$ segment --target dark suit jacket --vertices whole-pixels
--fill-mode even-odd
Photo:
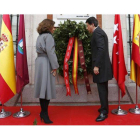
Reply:
[[[93,71],[93,82],[96,83],[102,83],[112,79],[113,78],[111,62],[110,61],[108,47],[108,38],[105,32],[98,26],[93,32],[91,40],[92,59],[92,68],[97,67],[99,67],[99,73],[100,74],[96,75],[94,73]]]

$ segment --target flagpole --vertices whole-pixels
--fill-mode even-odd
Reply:
[[[21,94],[21,107],[20,112],[23,112],[22,103],[22,96],[23,88],[20,94]]]
[[[120,110],[121,109],[120,104],[120,90],[118,86],[118,110]]]
[[[129,112],[133,114],[139,114],[140,116],[140,110],[138,106],[138,93],[137,80],[138,80],[137,77],[137,70],[138,72],[137,67],[138,69],[137,64],[135,64],[136,70],[136,101],[135,108],[133,108],[129,109]]]
[[[134,107],[138,109],[138,87],[136,83],[136,107]]]
[[[121,95],[120,97],[121,91],[120,93],[120,88],[118,86],[118,93],[119,99],[117,100],[119,100],[118,113],[117,115],[126,115],[127,113],[127,111],[121,109],[120,103]]]
[[[136,106],[139,106],[137,104],[138,94],[137,81],[137,71],[136,74]],[[136,64],[136,68],[137,70],[137,66]]]
[[[5,113],[4,106],[2,103],[2,108],[0,114],[0,119],[3,118],[9,117],[11,114],[11,112],[7,111]]]
[[[21,118],[26,117],[30,115],[30,112],[28,111],[24,111],[22,107],[22,93],[24,88],[22,88],[22,90],[20,94],[21,94],[21,106],[19,107],[21,107],[19,112],[13,114],[13,117],[17,118]]]
[[[111,111],[113,113],[111,114],[118,115],[126,115],[127,113],[127,111],[121,109],[120,103],[120,99],[121,97],[120,96],[121,92],[120,94],[120,89],[118,85],[118,109],[115,109]]]
[[[118,106],[120,106],[120,90],[118,86]]]
[[[23,90],[22,88],[21,97],[21,110],[22,108],[22,94]]]

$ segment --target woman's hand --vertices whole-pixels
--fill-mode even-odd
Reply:
[[[57,71],[57,69],[52,70],[51,72],[55,78]]]

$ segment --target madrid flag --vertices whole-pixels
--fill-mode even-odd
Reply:
[[[120,15],[115,15],[114,26],[114,42],[113,46],[112,61],[113,72],[114,78],[115,78],[122,93],[122,98],[125,94],[125,75],[127,75],[127,72],[124,59],[123,45],[122,34],[121,26]]]
[[[20,15],[19,28],[18,44],[16,59],[16,63],[17,77],[16,85],[17,89],[17,93],[20,93],[21,92],[23,87],[27,84],[29,83],[28,67],[27,63],[26,48],[25,32],[24,19],[24,15]]]
[[[131,68],[130,79],[137,83],[138,86],[140,86],[140,15],[136,14],[135,13],[134,18],[133,31],[132,46],[132,53],[131,64]]]
[[[6,102],[16,94],[16,80],[15,73],[14,58],[14,54],[13,43],[11,27],[10,16],[8,15],[3,15],[2,22],[1,32],[0,43],[0,100],[3,105]]]

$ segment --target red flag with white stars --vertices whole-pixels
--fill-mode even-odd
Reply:
[[[113,34],[114,40],[113,48],[112,57],[112,61],[113,73],[114,77],[117,81],[119,87],[122,93],[122,98],[125,94],[125,75],[127,75],[127,72],[124,59],[123,45],[122,34],[121,26],[120,15],[115,15],[114,26],[114,36]]]

